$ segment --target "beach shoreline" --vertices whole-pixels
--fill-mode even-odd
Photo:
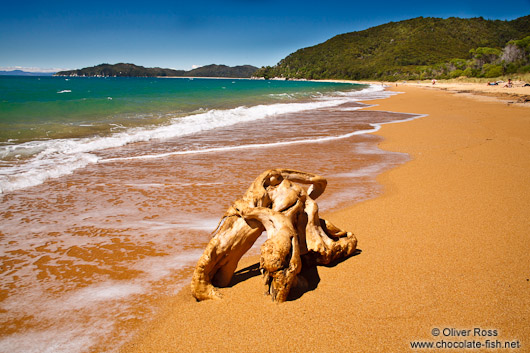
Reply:
[[[2,222],[1,238],[4,266],[1,291],[2,309],[0,345],[11,351],[42,351],[53,348],[57,352],[108,351],[117,348],[136,331],[136,325],[153,318],[162,298],[172,296],[184,286],[188,287],[193,269],[210,238],[210,234],[229,205],[243,194],[254,178],[265,170],[277,167],[309,171],[326,177],[329,183],[325,193],[318,199],[320,211],[336,209],[374,196],[381,189],[375,181],[375,175],[409,159],[405,154],[383,152],[376,147],[381,138],[365,132],[378,130],[379,124],[408,119],[411,115],[360,110],[367,105],[357,103],[358,99],[382,98],[392,94],[381,90],[344,85],[338,94],[323,95],[315,91],[315,98],[290,96],[281,88],[288,85],[279,85],[278,98],[272,98],[273,104],[204,112],[173,126],[169,136],[128,143],[121,132],[112,141],[122,146],[99,149],[101,140],[48,140],[60,152],[52,155],[55,163],[44,164],[48,173],[60,165],[63,155],[59,146],[89,147],[79,156],[92,158],[83,166],[68,162],[73,172],[48,178],[46,174],[32,172],[20,181],[31,181],[33,175],[42,177],[34,187],[18,182],[15,188],[2,194],[1,218]],[[258,255],[263,236],[248,253]],[[205,127],[204,131],[185,134],[186,128]],[[19,176],[12,175],[6,181],[16,183]],[[258,86],[268,86],[268,82],[257,82]],[[51,79],[62,86],[66,81]],[[5,147],[17,152],[18,146]],[[319,87],[334,86],[320,83]]]
[[[462,81],[451,80],[447,81],[435,81],[435,85],[430,81],[399,81],[395,82],[381,81],[362,81],[340,80],[319,80],[325,82],[349,83],[362,84],[381,85],[394,88],[398,87],[419,87],[427,89],[442,90],[454,93],[464,94],[481,101],[495,101],[507,104],[530,108],[530,86],[524,86],[525,81],[513,80],[513,87],[505,87],[506,82],[502,82],[496,85],[490,85],[486,83],[481,83],[462,80]]]
[[[432,335],[433,329],[484,330],[497,333],[492,339],[527,346],[530,329],[528,325],[530,301],[530,260],[527,231],[530,227],[527,217],[530,198],[528,192],[530,165],[528,161],[530,125],[526,108],[493,100],[477,100],[466,95],[399,84],[389,89],[405,93],[369,103],[376,105],[365,109],[425,114],[429,117],[398,124],[385,125],[373,134],[384,137],[379,147],[386,150],[408,153],[413,160],[380,175],[377,180],[385,188],[381,196],[322,216],[344,229],[355,232],[361,253],[331,267],[317,267],[317,287],[293,301],[277,305],[261,294],[260,278],[254,267],[258,257],[247,257],[241,261],[239,269],[248,269],[239,274],[240,280],[231,287],[221,289],[223,300],[195,303],[187,286],[174,297],[164,299],[161,311],[128,343],[120,348],[121,352],[198,351],[305,351],[408,351],[412,341],[463,340],[449,333],[440,337]],[[477,336],[468,338],[484,342],[488,338]]]

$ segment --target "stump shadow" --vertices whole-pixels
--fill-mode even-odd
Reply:
[[[311,262],[311,260],[304,260],[302,270],[298,276],[298,281],[297,285],[291,288],[287,301],[293,301],[299,299],[306,293],[315,290],[320,282],[320,277],[318,271],[318,267],[321,266],[331,268],[336,266],[352,257],[360,255],[363,251],[361,249],[357,249],[354,253],[349,256],[334,261],[326,265],[317,265]],[[259,262],[246,267],[235,272],[228,287],[232,287],[251,278],[261,275],[259,267]]]
[[[227,287],[232,287],[240,283],[249,279],[260,275],[259,262],[256,263],[235,272],[230,283]]]
[[[298,281],[297,285],[292,287],[290,291],[288,296],[287,301],[292,301],[296,300],[300,298],[306,293],[315,290],[320,282],[320,277],[318,271],[318,267],[322,266],[332,268],[330,267],[334,267],[350,258],[358,255],[362,253],[362,249],[357,249],[354,253],[348,256],[334,261],[329,264],[325,265],[320,265],[314,264],[311,260],[307,260],[303,262],[302,270],[298,276]]]

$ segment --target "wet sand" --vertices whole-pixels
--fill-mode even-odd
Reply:
[[[1,194],[0,210],[0,351],[38,352],[49,351],[59,352],[113,351],[134,334],[137,328],[155,316],[159,307],[170,301],[178,290],[188,286],[193,269],[219,219],[230,204],[242,195],[256,176],[266,169],[280,167],[304,170],[327,176],[330,185],[318,201],[322,210],[337,209],[374,196],[381,190],[374,176],[409,159],[406,154],[382,151],[376,147],[381,137],[359,132],[376,129],[373,124],[412,118],[409,114],[359,110],[363,105],[351,101],[342,105],[271,116],[266,119],[233,125],[175,138],[138,143],[96,152],[100,161],[62,177],[48,180],[40,185]],[[251,253],[259,254],[259,241]]]
[[[528,232],[530,228],[530,115],[528,109],[494,101],[479,101],[460,94],[401,85],[398,90],[407,92],[379,102],[377,109],[430,115],[410,122],[386,125],[374,135],[385,137],[379,145],[382,149],[410,154],[412,161],[381,175],[378,180],[385,190],[382,196],[322,216],[357,235],[361,253],[331,267],[319,266],[313,274],[313,288],[295,300],[278,305],[262,295],[256,257],[249,257],[242,262],[232,287],[222,289],[223,300],[196,303],[187,287],[176,296],[162,299],[160,312],[121,348],[121,352],[270,352],[277,351],[300,352],[410,352],[410,342],[415,340],[438,341],[496,341],[513,344],[514,351],[527,351],[530,344],[530,244]],[[470,330],[470,337],[455,336],[462,330]],[[476,336],[476,329],[480,332],[497,336]],[[439,336],[432,336],[433,328],[441,331]]]

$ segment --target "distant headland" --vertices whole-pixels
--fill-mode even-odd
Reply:
[[[64,71],[57,72],[54,76],[83,77],[213,77],[250,78],[259,68],[250,65],[246,65],[230,67],[225,65],[215,65],[215,64],[203,66],[189,71],[154,67],[156,68],[148,68],[128,63],[119,63],[117,64],[102,64],[95,66],[81,69]]]
[[[0,76],[51,76],[55,73],[51,72],[31,72],[18,69],[16,70],[0,70]]]

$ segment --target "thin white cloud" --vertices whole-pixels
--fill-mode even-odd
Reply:
[[[195,69],[204,66],[202,65],[192,65],[192,69]]]
[[[47,68],[31,67],[13,66],[11,67],[0,67],[0,71],[10,71],[19,70],[27,72],[33,72],[48,73],[52,73],[60,71],[68,70],[69,69],[59,68]]]

